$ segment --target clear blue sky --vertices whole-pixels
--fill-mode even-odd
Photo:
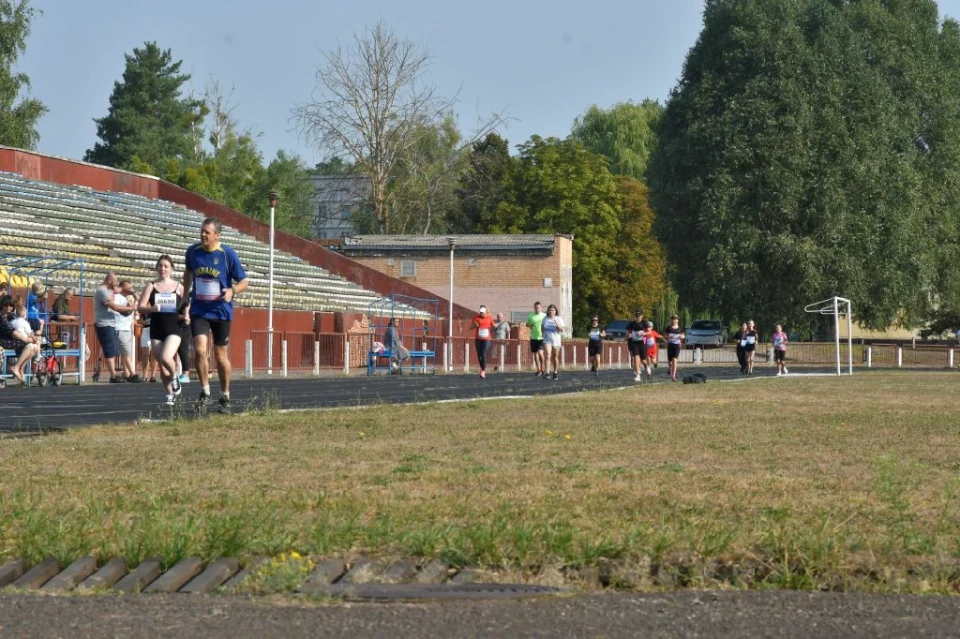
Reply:
[[[192,86],[200,95],[210,78],[233,90],[234,114],[241,123],[261,132],[260,145],[268,160],[280,148],[295,152],[311,163],[323,159],[293,131],[289,118],[292,104],[310,99],[321,54],[381,18],[400,35],[424,45],[435,57],[427,76],[446,96],[461,92],[457,109],[462,127],[467,130],[478,115],[505,109],[515,119],[502,131],[514,146],[534,134],[566,136],[575,117],[593,103],[608,107],[618,101],[666,98],[680,74],[686,52],[695,41],[701,26],[702,0],[611,0],[601,3],[564,0],[549,2],[490,0],[484,3],[458,3],[435,0],[368,0],[364,2],[285,0],[32,0],[45,13],[36,20],[20,69],[30,76],[34,92],[51,110],[41,121],[39,151],[78,159],[97,140],[93,118],[105,115],[113,83],[123,75],[124,55],[150,39],[169,49],[193,77]],[[960,0],[940,1],[941,15],[960,17]]]

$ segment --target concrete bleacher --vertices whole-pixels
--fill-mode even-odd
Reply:
[[[85,260],[84,295],[92,294],[107,271],[115,271],[121,279],[128,279],[140,290],[153,277],[155,262],[160,254],[169,254],[175,261],[175,279],[182,276],[184,251],[198,240],[203,215],[180,205],[124,193],[95,191],[91,189],[26,179],[19,175],[0,172],[0,215],[4,221],[0,228],[0,253]],[[278,309],[322,311],[364,311],[381,296],[341,277],[280,250],[274,252],[274,306]],[[221,241],[237,250],[250,280],[250,287],[237,298],[237,306],[265,307],[268,301],[269,269],[269,245],[224,225]],[[79,272],[64,270],[49,276],[48,284],[58,290],[65,286],[77,286]]]

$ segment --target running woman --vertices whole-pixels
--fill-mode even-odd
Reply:
[[[475,343],[480,369],[480,377],[485,380],[486,377],[487,353],[492,340],[492,334],[494,329],[495,323],[493,319],[487,312],[486,306],[481,305],[479,309],[479,314],[473,318],[471,328],[476,329],[475,338]]]
[[[645,326],[644,316],[643,311],[638,309],[635,313],[635,319],[627,325],[626,330],[629,349],[631,356],[632,369],[635,374],[634,381],[638,382],[642,381],[641,370],[641,365],[647,360],[647,352],[646,343],[643,337],[643,333]]]
[[[678,372],[677,368],[679,355],[682,347],[682,342],[685,338],[685,334],[683,330],[679,325],[679,316],[675,314],[671,316],[671,325],[665,329],[668,351],[668,361],[670,378],[674,381],[678,381]]]
[[[588,356],[590,363],[590,369],[596,376],[599,373],[602,355],[603,340],[606,336],[606,331],[599,326],[599,319],[596,315],[591,318],[591,324],[588,335],[589,339],[588,344]]]
[[[785,364],[786,351],[788,339],[788,335],[783,330],[781,324],[775,325],[775,331],[771,337],[774,348],[774,358],[778,369],[777,376],[787,375],[788,371]]]
[[[753,376],[754,359],[756,346],[758,339],[758,333],[756,330],[754,321],[750,320],[747,324],[747,329],[743,339],[746,358],[747,374]]]
[[[530,349],[537,369],[536,376],[540,377],[545,375],[545,360],[543,348],[544,344],[543,340],[542,323],[546,316],[542,311],[542,305],[538,300],[534,305],[534,311],[527,316],[526,320],[526,324],[530,329]]]
[[[741,323],[739,331],[735,334],[735,339],[737,343],[736,352],[741,374],[747,374],[747,362],[745,346],[746,346],[747,323],[745,322]]]
[[[189,314],[189,307],[182,308],[184,299],[184,287],[170,277],[174,268],[172,258],[168,255],[161,255],[156,264],[157,278],[145,287],[137,303],[137,310],[143,317],[149,317],[150,325],[150,338],[153,355],[159,367],[161,381],[166,392],[166,405],[174,406],[177,398],[181,393],[181,388],[177,373],[175,358],[180,347],[185,316]]]
[[[208,354],[208,335],[212,335],[221,393],[218,412],[226,414],[231,413],[230,386],[232,369],[229,357],[230,328],[233,317],[233,302],[236,295],[244,291],[248,285],[247,276],[235,251],[220,242],[222,226],[217,218],[206,218],[201,225],[201,241],[189,247],[186,252],[183,285],[185,290],[184,297],[190,300],[190,326],[194,342],[195,366],[201,386],[201,392],[196,404],[197,415],[206,414],[210,403],[210,388]]]
[[[548,367],[552,367],[552,379],[557,381],[560,362],[561,345],[561,337],[565,327],[563,319],[558,314],[558,309],[554,304],[550,304],[547,309],[546,317],[543,319],[542,325],[544,348]],[[545,369],[544,378],[547,378],[547,373]]]

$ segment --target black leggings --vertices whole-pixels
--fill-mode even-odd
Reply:
[[[487,353],[491,340],[485,340],[477,339],[475,342],[478,360],[481,371],[485,371],[486,367],[486,359]]]
[[[178,352],[179,357],[181,362],[182,372],[184,375],[188,374],[190,367],[190,343],[192,338],[190,329],[188,325],[184,325],[181,331],[181,340]]]

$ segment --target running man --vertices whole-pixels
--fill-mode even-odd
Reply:
[[[785,364],[785,360],[788,336],[783,330],[781,324],[775,325],[775,331],[771,337],[774,348],[774,358],[778,369],[777,376],[787,375],[788,371]]]
[[[679,316],[675,314],[671,316],[671,325],[665,329],[668,351],[668,358],[669,372],[671,380],[678,381],[678,359],[682,346],[682,342],[685,338],[685,334],[683,330],[679,325]]]
[[[744,321],[740,326],[739,330],[734,337],[737,343],[736,350],[737,358],[740,368],[740,374],[747,374],[747,362],[745,346],[746,346],[746,341],[747,325]]]
[[[642,310],[638,309],[635,313],[635,319],[627,324],[626,330],[631,358],[632,369],[635,375],[634,381],[638,382],[642,381],[641,370],[641,364],[647,360],[647,349],[643,334],[645,327],[644,315]]]
[[[218,412],[228,414],[232,411],[230,398],[231,366],[229,358],[229,339],[235,296],[245,290],[248,285],[247,276],[235,251],[229,247],[220,243],[222,228],[221,222],[216,218],[206,218],[201,225],[201,241],[189,247],[186,252],[183,278],[184,300],[189,300],[191,333],[194,341],[195,365],[201,386],[201,392],[196,404],[196,412],[200,415],[206,414],[210,403],[210,391],[208,353],[208,334],[212,334],[216,362],[221,391]]]
[[[599,374],[600,367],[602,356],[602,348],[603,344],[602,340],[606,337],[606,333],[604,329],[600,328],[598,315],[591,318],[591,325],[588,334],[589,339],[588,344],[588,357],[590,364],[590,369],[595,375]]]
[[[480,370],[480,377],[485,380],[486,374],[487,353],[492,340],[495,323],[493,319],[487,312],[486,306],[481,305],[479,309],[479,314],[473,318],[471,328],[476,330],[475,337],[475,344]]]
[[[746,358],[747,375],[753,375],[755,350],[758,339],[758,333],[756,330],[754,321],[750,320],[747,324],[747,330],[743,337],[744,347]]]
[[[542,306],[538,300],[534,305],[534,312],[527,315],[526,324],[530,329],[530,349],[537,369],[536,376],[540,377],[545,375],[545,361],[543,349],[544,344],[543,341],[542,324],[547,315],[542,312]]]

